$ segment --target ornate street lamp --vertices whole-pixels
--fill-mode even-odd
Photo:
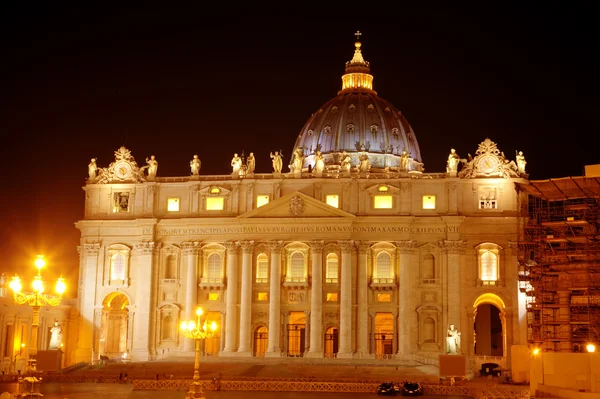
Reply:
[[[29,346],[29,353],[30,357],[35,357],[37,353],[37,338],[39,322],[39,311],[42,306],[58,306],[61,302],[63,293],[66,291],[66,284],[63,277],[59,277],[56,283],[55,290],[57,295],[52,295],[44,294],[45,284],[41,275],[41,270],[46,264],[43,255],[38,255],[34,263],[38,270],[33,282],[32,283],[33,292],[22,292],[21,278],[17,275],[13,276],[9,286],[13,292],[13,297],[15,302],[20,305],[25,304],[29,305],[33,310],[31,342]]]
[[[195,339],[195,357],[193,381],[187,394],[185,399],[198,398],[203,398],[202,385],[198,380],[200,379],[199,372],[200,353],[201,341],[213,337],[217,329],[217,325],[215,321],[209,322],[205,320],[203,322],[202,319],[203,309],[198,306],[196,310],[197,320],[183,321],[182,322],[180,327],[185,337]]]

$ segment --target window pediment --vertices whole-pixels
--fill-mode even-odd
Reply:
[[[385,194],[392,195],[396,195],[398,194],[400,190],[399,188],[389,184],[375,184],[365,189],[365,191],[371,196]]]

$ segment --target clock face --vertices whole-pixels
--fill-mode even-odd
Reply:
[[[495,172],[498,168],[498,162],[496,158],[488,155],[489,156],[484,156],[480,158],[477,165],[478,167],[478,171],[485,174],[490,174]]]
[[[132,170],[131,165],[127,162],[120,162],[114,165],[114,172],[117,177],[121,179],[126,179],[130,177],[132,172]]]

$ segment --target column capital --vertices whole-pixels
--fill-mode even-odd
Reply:
[[[268,246],[271,251],[280,251],[283,247],[283,241],[276,240],[272,240],[267,242]]]
[[[338,244],[343,252],[349,252],[353,249],[354,245],[354,241],[352,240],[340,240],[339,239]]]
[[[83,252],[84,256],[97,256],[99,253],[100,248],[100,244],[98,243],[91,243],[87,244],[83,244]]]
[[[370,250],[371,246],[371,245],[369,242],[365,241],[356,241],[355,243],[358,250],[360,254],[368,254]]]
[[[228,255],[229,254],[234,254],[237,252],[238,248],[238,242],[234,241],[228,241],[224,243],[225,248],[226,247]]]
[[[254,241],[244,240],[243,241],[239,241],[239,244],[244,254],[252,254],[253,250],[255,244]]]
[[[439,246],[448,254],[453,254],[455,255],[464,253],[466,246],[466,241],[462,240],[439,240]]]
[[[317,254],[322,253],[324,248],[324,241],[320,240],[311,240],[313,241],[309,241],[309,244],[311,252]]]
[[[147,241],[143,241],[145,242],[139,242],[134,245],[134,251],[135,251],[140,255],[151,255],[153,251],[155,243],[153,242]]]
[[[181,244],[181,248],[184,254],[189,255],[197,255],[199,251],[200,247],[198,242],[191,242],[187,241],[189,242],[182,242]]]
[[[416,253],[416,250],[418,246],[418,243],[414,240],[405,240],[401,241],[396,241],[396,245],[398,250],[400,254],[407,254],[407,255]]]

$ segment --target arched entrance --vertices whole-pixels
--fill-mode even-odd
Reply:
[[[306,346],[306,317],[304,312],[290,312],[289,315],[287,329],[287,356],[294,357],[302,357],[304,354]]]
[[[267,348],[268,340],[268,329],[264,326],[259,326],[254,333],[254,342],[253,349],[254,347],[253,355],[256,357],[264,357]]]
[[[375,331],[374,335],[375,347],[375,354],[378,359],[393,358],[393,349],[394,323],[393,314],[390,312],[379,312],[375,314]]]
[[[506,324],[505,303],[497,294],[487,293],[478,297],[474,303],[473,321],[474,335],[473,343],[475,356],[495,359],[499,365],[504,362],[506,355],[507,340],[505,328]]]
[[[338,350],[338,327],[328,327],[325,333],[324,358],[332,358],[336,357]]]
[[[130,305],[128,297],[122,293],[111,293],[103,301],[102,315],[100,331],[99,353],[110,358],[119,358],[128,351],[128,318],[129,312],[127,307]]]

